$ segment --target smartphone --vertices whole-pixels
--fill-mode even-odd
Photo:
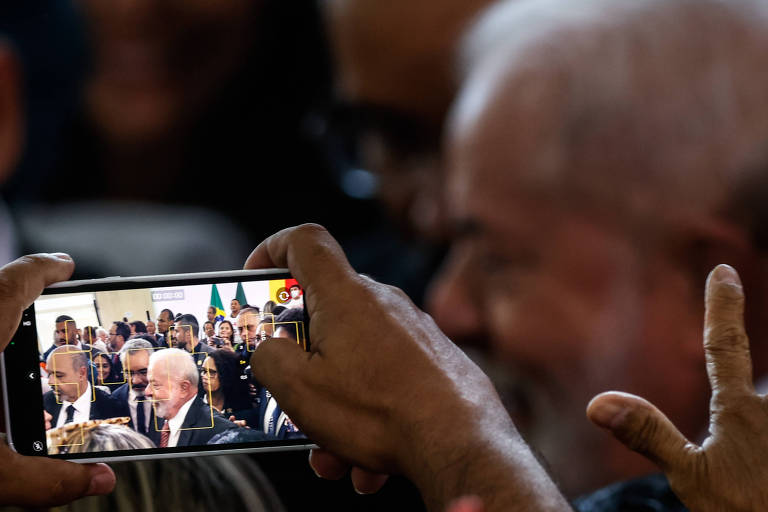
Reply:
[[[0,360],[8,444],[22,455],[40,455],[82,462],[108,461],[308,448],[314,446],[284,412],[269,391],[251,376],[251,357],[259,343],[272,336],[310,349],[309,322],[302,288],[286,269],[263,270],[98,279],[58,283],[45,289],[40,297],[23,313],[21,323]],[[222,346],[211,347],[201,340],[204,321],[214,322]]]

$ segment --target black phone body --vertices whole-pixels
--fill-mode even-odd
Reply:
[[[294,449],[304,449],[313,445],[283,411],[269,391],[253,379],[249,363],[257,344],[269,337],[280,337],[309,349],[309,322],[303,295],[296,297],[297,283],[285,269],[261,270],[101,279],[58,283],[48,288],[23,314],[19,328],[0,359],[9,446],[23,455],[42,455],[82,462],[107,461]],[[211,347],[202,339],[202,326],[212,313],[217,329],[234,329],[236,346]],[[130,333],[154,327],[154,333]]]

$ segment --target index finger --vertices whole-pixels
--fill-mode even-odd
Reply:
[[[249,269],[277,267],[287,267],[307,293],[308,301],[316,294],[312,292],[329,293],[337,289],[341,281],[357,276],[348,261],[341,247],[325,228],[316,224],[305,224],[299,226],[285,229],[271,236],[258,245],[247,259],[244,268]]]
[[[723,395],[733,397],[733,395],[741,396],[754,393],[752,377],[752,366],[748,339],[744,326],[744,296],[741,282],[735,270],[727,265],[718,265],[709,275],[706,287],[706,305],[704,339],[704,345],[707,371],[712,389],[713,401],[717,402],[723,400]]]
[[[5,348],[18,327],[23,312],[41,293],[45,287],[56,282],[67,280],[71,275],[74,269],[74,262],[68,255],[61,253],[53,254],[36,254],[24,256],[0,268],[0,316],[3,320],[0,324],[0,352]]]

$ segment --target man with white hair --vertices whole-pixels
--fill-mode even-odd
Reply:
[[[158,447],[169,447],[205,445],[214,435],[233,428],[238,428],[235,424],[214,413],[212,408],[197,397],[199,374],[191,355],[184,350],[173,348],[155,352],[150,356],[148,371],[149,384],[146,389],[146,396],[152,399],[155,409],[156,423],[150,426],[150,437]]]
[[[515,0],[491,8],[471,31],[464,47],[465,84],[448,125],[446,152],[450,167],[446,186],[453,236],[451,255],[432,287],[430,310],[440,327],[456,342],[479,349],[498,363],[508,385],[499,385],[516,423],[531,444],[542,453],[567,494],[575,496],[608,483],[654,471],[653,465],[592,427],[584,416],[584,406],[603,389],[617,389],[642,395],[660,407],[690,440],[706,434],[709,394],[700,344],[701,298],[707,270],[724,261],[736,266],[749,285],[748,329],[759,339],[766,333],[765,309],[768,304],[765,199],[768,189],[768,3],[670,0],[588,0],[576,3],[559,0]],[[754,347],[755,375],[768,373],[768,351],[760,343]]]

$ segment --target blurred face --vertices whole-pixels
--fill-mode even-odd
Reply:
[[[241,309],[241,305],[238,300],[234,299],[231,302],[231,307],[232,317],[236,317],[239,313]]]
[[[77,328],[75,323],[72,319],[67,321],[56,323],[56,335],[58,343],[56,344],[62,345],[66,344],[73,345],[77,345]]]
[[[343,128],[358,144],[364,169],[374,172],[378,179],[377,195],[393,218],[405,229],[436,238],[442,235],[442,209],[439,185],[443,179],[439,151],[443,120],[454,95],[453,64],[454,51],[463,28],[490,0],[417,0],[384,2],[373,0],[332,0],[323,2],[333,51],[338,95],[351,109],[352,119],[363,119]]]
[[[65,401],[74,402],[86,391],[87,383],[87,371],[86,367],[82,367],[76,370],[73,365],[73,358],[65,353],[53,354],[48,360],[49,378],[49,384],[53,390],[59,403]]]
[[[112,324],[109,334],[109,341],[108,345],[111,351],[116,352],[120,350],[124,344],[125,340],[123,336],[117,333],[117,326],[114,324]]]
[[[153,335],[155,335],[156,331],[156,326],[154,322],[150,321],[148,321],[146,325],[148,334]]]
[[[246,344],[248,351],[254,351],[260,339],[259,332],[259,324],[261,320],[257,314],[247,313],[240,316],[237,319],[238,330],[240,337]]]
[[[215,331],[213,323],[207,321],[204,325],[205,332],[207,337],[210,337],[215,336]]]
[[[290,294],[292,299],[297,299],[300,297],[301,293],[300,289],[299,288],[294,286],[290,288]]]
[[[14,169],[22,150],[24,129],[24,117],[20,91],[21,75],[21,68],[15,54],[7,45],[0,43],[0,183],[4,183]]]
[[[202,386],[206,393],[214,393],[220,390],[219,372],[214,361],[211,357],[207,357],[203,364],[203,370],[201,373]]]
[[[207,313],[207,318],[209,322],[213,322],[215,318],[215,312],[214,308],[210,307],[209,306]]]
[[[97,338],[95,334],[95,330],[91,327],[86,327],[82,335],[82,339],[84,343],[89,344],[93,344],[97,339]]]
[[[191,350],[192,341],[191,336],[191,330],[188,326],[184,326],[180,323],[176,323],[173,329],[174,339],[174,345],[175,347],[187,350]]]
[[[106,4],[98,0],[82,0],[94,47],[94,71],[87,88],[87,104],[90,115],[98,127],[113,143],[129,145],[164,137],[197,114],[208,104],[220,84],[225,83],[244,62],[246,53],[253,39],[252,27],[258,3],[250,0],[223,0],[214,2],[206,0],[144,0]]]
[[[132,324],[129,324],[130,332],[132,335],[135,334],[136,334],[136,326]]]
[[[233,336],[233,332],[232,329],[228,323],[222,323],[219,327],[219,336],[225,339],[229,340]]]
[[[527,187],[539,169],[540,156],[553,149],[547,143],[550,118],[543,117],[539,102],[514,106],[514,100],[490,101],[477,111],[476,97],[471,105],[460,103],[449,144],[453,165],[447,189],[455,235],[448,261],[431,289],[430,310],[446,333],[457,341],[472,342],[492,360],[503,365],[506,385],[501,390],[515,420],[530,443],[544,454],[567,493],[583,492],[612,481],[650,470],[650,465],[625,450],[585,420],[584,408],[596,393],[614,388],[642,395],[658,405],[690,436],[696,437],[704,424],[708,396],[700,346],[699,286],[659,247],[645,246],[627,229],[572,199],[566,200],[555,190]],[[599,175],[600,169],[579,169],[577,153],[567,163],[573,167],[556,171]],[[505,89],[507,99],[519,96]],[[588,461],[574,469],[574,460]]]
[[[275,324],[271,321],[265,321],[258,326],[258,332],[261,336],[262,332],[266,337],[273,337]]]
[[[97,381],[98,384],[102,384],[109,381],[109,375],[111,371],[111,364],[107,358],[103,356],[99,356],[101,357],[94,358],[93,361],[96,367]]]
[[[127,368],[126,374],[130,380],[130,386],[138,396],[144,396],[149,381],[148,376],[148,369],[150,353],[146,350],[133,350],[128,352],[126,359]]]
[[[162,312],[157,319],[157,327],[160,333],[166,333],[172,324],[172,322],[167,312]]]

